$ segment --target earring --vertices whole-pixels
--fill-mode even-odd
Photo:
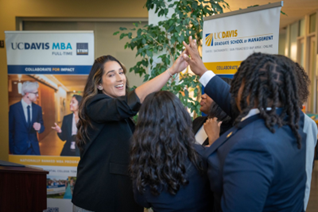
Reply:
[[[98,86],[99,91],[100,90],[103,90],[103,87],[102,86]]]

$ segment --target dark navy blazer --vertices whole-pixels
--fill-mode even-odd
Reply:
[[[190,184],[183,186],[182,185],[176,195],[170,194],[165,188],[158,196],[151,193],[149,187],[146,187],[146,192],[142,194],[138,192],[134,184],[134,194],[136,202],[140,205],[147,208],[152,207],[154,212],[211,212],[213,208],[213,199],[212,194],[209,188],[209,184],[208,179],[206,173],[200,175],[198,171],[192,163],[188,159],[187,161],[186,170],[187,178]],[[197,152],[202,155],[205,148],[200,145],[195,145]]]
[[[205,153],[208,160],[208,172],[210,183],[210,187],[214,194],[216,210],[225,212],[230,211],[241,212],[278,211],[283,212],[304,211],[304,197],[306,178],[305,166],[306,140],[306,135],[303,131],[304,117],[302,111],[301,114],[298,131],[302,138],[302,145],[301,149],[297,149],[297,142],[294,134],[288,125],[279,128],[275,126],[275,133],[271,133],[265,125],[263,118],[258,115],[254,115],[241,122],[237,126],[230,129],[226,132],[207,149]],[[230,96],[229,92],[230,86],[217,76],[214,76],[205,87],[205,92],[228,114],[234,117],[233,110],[230,104]]]
[[[45,130],[42,117],[42,108],[36,104],[32,103],[32,118],[30,127],[27,124],[22,105],[21,101],[10,106],[9,113],[9,146],[11,154],[26,155],[40,155],[40,151],[37,136],[37,132],[34,130],[33,125],[36,122],[40,123],[41,127],[38,133],[42,133]]]

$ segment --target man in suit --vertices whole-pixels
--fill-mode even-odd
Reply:
[[[306,179],[306,172],[304,167],[306,162],[306,135],[303,131],[304,125],[304,115],[299,108],[300,99],[297,92],[296,65],[288,58],[279,58],[274,55],[255,53],[250,56],[242,63],[234,77],[231,88],[211,71],[207,71],[196,49],[196,42],[189,38],[190,45],[185,44],[187,52],[191,58],[184,54],[184,59],[190,64],[192,71],[200,76],[200,81],[205,87],[205,92],[228,114],[232,117],[236,117],[235,126],[213,143],[206,151],[206,156],[208,160],[208,171],[211,189],[214,193],[214,199],[217,211],[245,211],[304,211],[304,198]],[[239,116],[235,115],[234,105],[239,110]]]
[[[40,155],[39,142],[38,144],[37,133],[41,133],[45,130],[42,117],[42,108],[34,103],[37,99],[38,95],[38,89],[39,85],[37,82],[33,82],[25,81],[22,86],[22,97],[21,101],[10,106],[9,113],[9,146],[11,154],[26,155]]]

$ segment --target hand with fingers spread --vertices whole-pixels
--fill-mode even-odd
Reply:
[[[220,127],[222,123],[223,122],[218,122],[216,116],[215,118],[211,118],[207,119],[207,120],[204,124],[204,129],[206,133],[208,136],[209,140],[209,144],[208,146],[212,145],[216,139],[217,140],[219,137],[220,131]]]
[[[57,133],[61,133],[62,131],[60,127],[55,123],[54,122],[55,126],[51,128],[54,129]]]
[[[182,52],[180,56],[175,61],[172,66],[169,70],[172,75],[180,72],[184,70],[188,65],[188,64],[183,57],[183,54],[185,54],[185,50],[184,52]]]
[[[183,44],[186,48],[185,51],[185,55],[184,53],[182,54],[185,61],[190,65],[191,69],[193,72],[201,77],[207,70],[203,63],[203,62],[198,51],[197,45],[195,40],[192,39],[192,36],[190,36],[189,39],[189,44],[186,44],[184,41]]]

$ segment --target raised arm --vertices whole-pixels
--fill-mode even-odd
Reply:
[[[233,109],[233,107],[231,104],[230,85],[228,84],[224,81],[218,76],[214,76],[214,77],[209,79],[208,83],[205,86],[204,92],[210,97],[220,106],[223,111],[233,119],[237,116],[237,111]],[[207,72],[201,77],[200,81],[202,84],[202,79],[209,73]]]
[[[109,96],[103,94],[99,94],[89,100],[86,106],[87,113],[92,120],[98,122],[112,121],[116,121],[120,120],[134,116],[139,111],[140,105],[148,94],[158,91],[165,85],[172,75],[180,72],[186,68],[188,64],[181,55],[180,55],[171,67],[164,72],[158,76],[136,88],[135,90],[129,93],[124,96],[113,98]]]
[[[164,72],[158,76],[147,82],[136,88],[135,92],[139,98],[141,103],[142,103],[145,97],[149,94],[160,90],[167,82],[171,76],[182,71],[186,68],[188,64],[187,63],[184,59],[181,54],[174,63],[171,68],[168,69]]]
[[[197,46],[196,41],[189,37],[189,44],[183,43],[186,49],[185,53],[182,55],[184,59],[190,66],[192,71],[196,74],[200,76],[200,83],[205,87],[204,92],[210,97],[221,107],[221,109],[231,117],[234,118],[236,117],[236,113],[231,105],[230,86],[219,77],[215,75],[212,70],[207,70],[199,54]]]

